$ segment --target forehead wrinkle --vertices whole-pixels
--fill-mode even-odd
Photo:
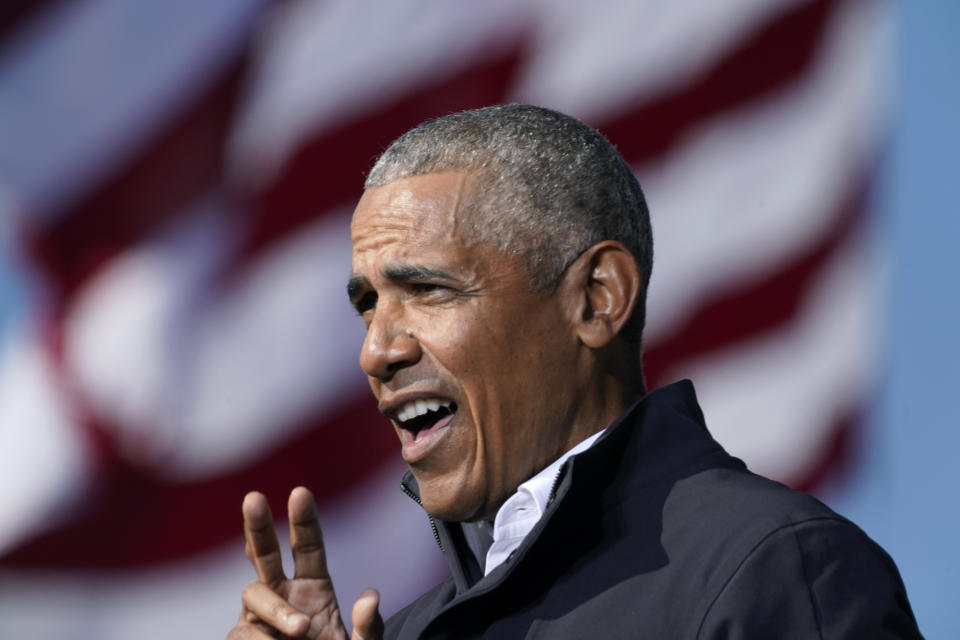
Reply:
[[[355,217],[350,224],[355,248],[363,248],[370,242],[392,242],[403,239],[427,241],[434,245],[438,240],[468,246],[476,244],[471,228],[476,227],[469,218],[475,213],[471,199],[477,196],[477,178],[472,172],[453,170],[427,175],[450,176],[448,184],[441,189],[435,188],[425,191],[413,184],[403,184],[412,178],[403,178],[383,186],[369,188],[364,196],[374,196],[362,222]],[[358,234],[358,225],[365,228]]]

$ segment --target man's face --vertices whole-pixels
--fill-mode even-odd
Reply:
[[[350,294],[368,329],[359,359],[382,411],[392,422],[402,445],[402,455],[417,479],[425,510],[445,520],[488,519],[518,485],[575,443],[568,442],[576,401],[577,338],[562,291],[534,291],[522,262],[487,245],[471,241],[461,230],[472,182],[467,173],[445,172],[404,179],[366,190],[355,211],[352,223],[353,258]]]

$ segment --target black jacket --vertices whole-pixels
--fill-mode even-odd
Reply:
[[[619,419],[592,448],[566,461],[545,514],[509,560],[484,577],[458,523],[433,522],[453,576],[388,620],[386,638],[744,638],[920,638],[897,568],[887,554],[857,527],[811,497],[748,472],[742,462],[728,455],[708,433],[689,380],[650,392]]]

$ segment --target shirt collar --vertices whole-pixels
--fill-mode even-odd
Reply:
[[[493,542],[487,552],[485,566],[485,575],[501,564],[519,545],[523,539],[533,528],[545,512],[555,480],[563,464],[571,457],[591,447],[605,431],[600,431],[586,438],[518,487],[517,491],[508,498],[496,513],[493,525]]]

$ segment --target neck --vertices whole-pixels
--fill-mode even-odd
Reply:
[[[584,392],[577,404],[571,424],[569,435],[566,439],[562,453],[593,434],[603,430],[611,424],[645,393],[642,381],[607,372],[592,378],[591,382],[585,385]]]

